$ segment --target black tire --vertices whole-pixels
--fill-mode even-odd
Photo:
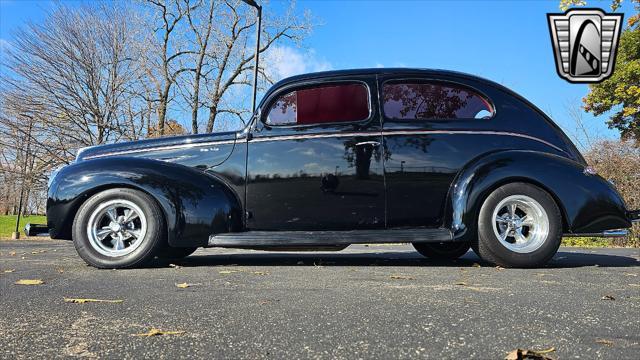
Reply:
[[[185,258],[194,253],[198,248],[196,247],[171,247],[166,245],[158,252],[156,256],[160,259],[169,260],[176,260]]]
[[[478,218],[478,238],[473,247],[477,254],[485,261],[505,267],[529,268],[542,266],[555,255],[560,245],[563,231],[562,224],[562,215],[554,199],[543,189],[528,183],[511,183],[500,187],[491,193],[485,200],[480,210]],[[542,209],[548,220],[548,230],[545,236],[540,237],[539,247],[533,248],[527,252],[518,252],[510,249],[502,243],[496,234],[497,225],[494,221],[494,212],[501,202],[509,197],[522,195],[535,200]]]
[[[126,188],[114,188],[97,193],[84,202],[79,209],[74,219],[72,236],[74,245],[81,258],[90,265],[99,268],[128,268],[140,266],[153,259],[166,241],[166,232],[163,214],[159,206],[153,198],[145,193],[137,190]],[[140,208],[146,220],[146,233],[137,248],[130,253],[122,256],[108,256],[97,251],[91,243],[87,234],[88,224],[91,216],[101,204],[112,200],[125,200],[133,203]]]
[[[466,254],[472,244],[465,242],[451,242],[449,243],[412,243],[413,247],[422,255],[428,258],[438,260],[454,260]]]

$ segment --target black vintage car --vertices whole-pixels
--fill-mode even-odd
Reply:
[[[291,77],[276,84],[265,96],[248,126],[240,131],[156,139],[92,147],[80,150],[74,163],[59,170],[50,180],[47,218],[52,238],[72,239],[81,258],[98,268],[134,267],[156,257],[173,258],[186,257],[199,247],[230,247],[272,250],[340,250],[353,243],[411,242],[418,252],[432,259],[454,259],[472,248],[483,260],[509,267],[533,267],[542,265],[556,253],[563,235],[622,235],[638,217],[638,211],[629,211],[613,186],[590,169],[579,152],[557,125],[531,103],[499,84],[458,72],[410,69],[373,69],[324,72]]]

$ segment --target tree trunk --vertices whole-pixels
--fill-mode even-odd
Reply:
[[[157,134],[153,134],[159,137],[160,137],[164,135],[165,120],[167,103],[166,104],[166,99],[161,99],[160,103],[158,107],[158,115]]]
[[[215,119],[217,115],[217,100],[213,105],[209,107],[209,112],[210,110],[207,126],[207,133],[209,133],[213,132],[214,122],[215,124]]]
[[[203,63],[204,55],[200,57],[200,58],[196,67],[196,72],[195,77],[193,98],[192,107],[192,134],[198,134],[198,118],[199,92],[202,65]]]

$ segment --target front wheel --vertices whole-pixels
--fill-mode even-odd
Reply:
[[[126,188],[116,188],[103,191],[90,197],[79,209],[73,224],[73,242],[78,253],[88,264],[98,268],[122,268],[139,266],[152,259],[166,241],[166,234],[163,214],[155,200],[144,192]]]
[[[526,183],[511,183],[498,188],[489,195],[482,205],[478,219],[478,243],[473,245],[479,256],[486,261],[506,267],[537,267],[543,265],[553,257],[560,246],[562,235],[562,218],[561,213],[555,201],[547,192],[536,186]]]
[[[412,243],[413,247],[422,255],[428,258],[438,260],[453,260],[458,258],[467,253],[471,245],[467,242],[452,242],[450,243]]]

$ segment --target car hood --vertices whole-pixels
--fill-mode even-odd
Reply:
[[[191,144],[195,145],[201,143],[205,143],[213,141],[227,141],[236,139],[236,132],[221,132],[217,133],[157,138],[118,143],[93,146],[83,148],[79,150],[76,157],[76,161],[80,161],[88,159],[110,156],[125,156],[129,153],[137,153],[170,147]]]

